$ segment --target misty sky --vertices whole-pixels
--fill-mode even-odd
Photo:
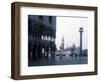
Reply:
[[[79,17],[57,17],[56,20],[56,44],[57,48],[59,48],[61,44],[62,41],[62,37],[64,37],[65,48],[68,47],[72,46],[74,44],[77,46],[81,45],[80,44],[80,37],[79,28],[82,27],[83,27],[83,49],[87,49],[88,47],[88,18],[83,17],[85,18]]]

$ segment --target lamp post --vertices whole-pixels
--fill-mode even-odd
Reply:
[[[80,56],[82,56],[82,37],[83,27],[80,27],[79,31],[80,33]]]

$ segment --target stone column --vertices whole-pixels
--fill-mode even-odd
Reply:
[[[80,56],[82,56],[82,35],[83,29],[82,26],[79,30],[80,34]]]

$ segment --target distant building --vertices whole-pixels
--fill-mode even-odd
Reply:
[[[39,58],[43,57],[48,56],[46,57],[50,56],[53,57],[55,56],[56,44],[55,46],[56,31],[56,17],[54,16],[43,16],[29,15],[28,18],[28,53],[29,57],[33,57],[33,59],[36,59],[37,57],[41,57]]]
[[[76,57],[80,55],[80,48],[78,46],[77,48],[75,44],[72,44],[74,45],[70,48],[71,52],[70,56],[73,56],[71,57],[75,56]]]
[[[62,37],[62,42],[60,46],[60,49],[63,50],[64,50],[64,37]]]
[[[64,56],[63,55],[74,57],[79,57],[80,55],[80,47],[76,47],[76,45],[74,43],[72,46],[65,48],[64,47],[64,39],[62,39],[62,44],[61,42],[60,50],[57,50],[56,53],[57,56],[62,56],[60,55]],[[82,51],[82,55],[80,56],[88,56],[88,51],[89,50],[85,49],[83,50]]]
[[[83,57],[84,56],[88,56],[88,50],[86,49],[85,48],[82,52]]]

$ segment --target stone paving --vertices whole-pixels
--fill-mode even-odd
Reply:
[[[84,56],[86,57],[74,57],[68,56],[64,55],[66,56],[62,56],[58,55],[60,56],[55,56],[55,58],[47,57],[38,58],[35,60],[34,61],[31,57],[28,62],[28,66],[43,66],[56,65],[70,65],[83,64],[87,64],[88,62],[88,57]]]

